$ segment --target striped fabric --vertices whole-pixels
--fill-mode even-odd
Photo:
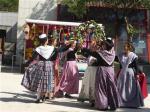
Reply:
[[[53,62],[49,61],[39,61],[39,62],[29,65],[29,66],[26,70],[22,80],[21,85],[22,85],[29,90],[35,92],[53,92],[54,90],[54,78],[53,74],[54,76],[53,66]]]

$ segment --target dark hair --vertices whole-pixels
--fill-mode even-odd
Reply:
[[[113,48],[111,47],[114,47],[114,44],[112,40],[110,39],[106,39],[104,42],[104,43],[106,46],[106,50],[109,51]]]
[[[47,35],[48,39],[54,38],[53,37],[53,31],[51,30],[48,31],[48,37]]]
[[[40,44],[42,45],[46,44],[44,43],[48,40],[47,36],[46,38],[38,39],[40,40]]]

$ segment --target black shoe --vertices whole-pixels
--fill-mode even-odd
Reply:
[[[85,100],[78,98],[77,97],[77,101],[82,102],[86,101]]]
[[[43,96],[40,98],[42,101],[43,102],[47,99],[45,98],[47,97]]]
[[[93,101],[91,104],[91,107],[94,107],[95,105],[95,103]]]
[[[49,99],[49,97],[45,97],[45,99]]]
[[[117,110],[115,109],[117,108],[111,108],[108,110],[113,111]]]
[[[55,97],[51,97],[52,100],[56,98]]]
[[[67,98],[73,98],[71,95],[66,93],[65,96]]]
[[[36,103],[40,103],[40,99],[38,99],[34,102]]]
[[[98,109],[101,111],[107,111],[109,109],[107,108],[103,109]]]
[[[43,103],[45,100],[45,96],[43,96],[41,97],[34,102],[36,103],[40,103],[41,99]]]

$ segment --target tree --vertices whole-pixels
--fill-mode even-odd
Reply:
[[[123,17],[125,24],[126,22],[126,29],[128,36],[128,40],[130,41],[131,39],[130,38],[136,31],[134,27],[130,24],[129,24],[127,19],[126,17],[127,13],[129,13],[131,9],[137,9],[135,8],[142,9],[150,9],[150,0],[63,0],[63,3],[68,6],[68,11],[74,14],[79,18],[82,18],[86,13],[88,9],[88,7],[86,6],[91,5],[100,4],[101,7],[106,6],[106,7],[108,6],[112,8],[114,12],[116,17],[116,22],[114,23],[118,23],[116,25],[116,37],[118,36],[118,32],[117,34],[118,29],[117,29],[119,25],[119,21],[120,17],[119,19],[118,9],[123,9],[123,12],[122,12],[124,16],[124,19]]]
[[[131,8],[146,8],[150,9],[150,0],[61,0],[64,2],[62,3],[66,5],[70,8],[68,10],[73,13],[78,17],[80,18],[83,17],[84,13],[85,15],[87,10],[87,5],[90,4],[97,4],[98,2],[102,5],[100,6],[108,6],[114,9],[115,12],[118,8],[122,8],[126,10],[127,10]],[[126,12],[125,10],[124,12]]]
[[[0,0],[0,11],[6,11],[13,12],[17,12],[18,10],[18,6],[19,0]]]

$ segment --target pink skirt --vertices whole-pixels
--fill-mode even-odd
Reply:
[[[67,61],[63,67],[62,76],[60,82],[58,86],[57,91],[61,91],[60,90],[69,94],[78,94],[79,84],[79,73],[78,68],[76,62],[77,61]]]

